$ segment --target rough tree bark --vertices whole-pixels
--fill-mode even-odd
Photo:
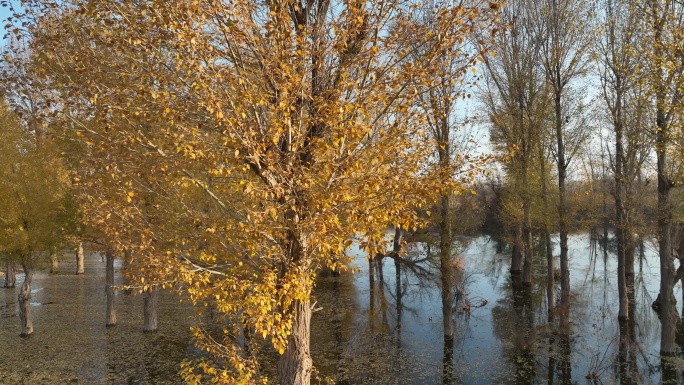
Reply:
[[[144,301],[144,321],[143,332],[154,332],[157,330],[158,322],[158,307],[159,289],[157,285],[151,285],[145,294]]]
[[[309,385],[313,366],[310,354],[310,324],[312,312],[312,307],[309,300],[297,301],[294,305],[294,321],[292,327],[292,333],[288,338],[288,343],[284,353],[280,356],[277,368],[279,379],[281,385]]]
[[[23,337],[30,337],[33,331],[32,315],[30,306],[31,294],[31,284],[33,276],[33,270],[27,266],[23,266],[25,277],[18,296],[19,307],[20,311],[21,335]]]
[[[115,326],[117,322],[116,314],[116,310],[114,304],[115,293],[114,288],[114,257],[112,253],[108,251],[105,256],[106,260],[106,282],[105,289],[107,301],[106,302],[106,326],[109,327]]]
[[[13,263],[9,262],[7,262],[5,266],[5,278],[4,287],[7,288],[15,288],[16,284],[16,273],[15,268]]]
[[[77,247],[76,250],[76,274],[84,274],[84,258],[83,243],[79,242]]]

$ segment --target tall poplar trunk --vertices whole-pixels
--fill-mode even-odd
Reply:
[[[522,281],[523,285],[528,286],[532,284],[532,265],[533,251],[532,240],[531,209],[531,199],[528,191],[529,177],[529,162],[532,158],[532,156],[523,156],[522,162],[521,189],[523,209],[522,242],[523,264],[523,274]],[[527,148],[530,146],[525,146],[523,147]]]
[[[80,240],[76,249],[76,274],[84,274],[84,257],[83,244]]]
[[[280,385],[309,385],[313,366],[310,354],[310,324],[312,312],[312,308],[309,300],[297,300],[293,307],[294,312],[293,314],[294,318],[292,328],[292,332],[288,339],[287,347],[279,359],[277,368]]]
[[[151,285],[145,294],[144,301],[144,321],[143,332],[154,332],[157,330],[158,322],[158,307],[159,289],[157,285]]]
[[[554,321],[555,305],[555,292],[554,269],[553,248],[550,235],[549,224],[544,220],[544,228],[543,232],[544,236],[547,265],[547,283],[546,288],[548,311],[548,320],[550,323]],[[546,163],[542,146],[539,140],[541,182],[543,203],[545,211],[549,211],[548,196],[547,198],[548,190],[546,182]]]
[[[117,322],[116,314],[116,310],[114,304],[115,293],[114,288],[114,257],[112,253],[108,251],[105,256],[106,260],[106,283],[105,287],[106,297],[106,326],[108,327],[115,326]]]
[[[523,265],[523,277],[522,281],[524,286],[530,286],[532,282],[533,247],[532,234],[530,212],[530,203],[527,198],[524,207],[523,245],[524,260]]]
[[[618,263],[618,282],[619,308],[618,319],[625,321],[628,317],[628,306],[625,265],[626,261],[625,255],[626,251],[626,215],[624,203],[625,197],[625,184],[624,173],[625,163],[623,143],[623,130],[621,104],[621,92],[617,92],[614,114],[615,146],[615,196],[616,218],[617,255]],[[616,87],[620,88],[620,78],[617,78]]]
[[[670,183],[665,173],[666,161],[666,152],[660,147],[657,152],[658,174],[658,225],[659,247],[660,277],[660,291],[657,299],[661,324],[661,347],[660,351],[661,355],[667,356],[674,355],[676,350],[675,340],[677,321],[677,315],[675,307],[675,301],[673,289],[675,277],[673,259],[671,253],[671,217],[669,199]],[[664,135],[659,131],[658,136],[659,138]]]
[[[673,290],[674,282],[674,266],[671,251],[671,232],[672,214],[669,199],[671,183],[667,173],[667,149],[670,139],[669,125],[667,120],[666,103],[665,76],[661,65],[657,65],[656,70],[658,74],[655,85],[656,89],[655,95],[656,99],[656,143],[658,190],[658,217],[657,221],[659,244],[660,282],[660,291],[657,299],[661,324],[661,345],[660,354],[664,356],[670,356],[675,354],[676,350],[675,338],[676,334],[677,315]],[[663,25],[664,21],[659,18],[660,4],[655,1],[651,2],[653,18],[655,57],[662,58],[663,32]]]
[[[27,265],[23,266],[25,277],[18,296],[20,321],[21,325],[21,337],[29,337],[33,332],[33,320],[30,306],[31,294],[31,284],[33,276],[33,270]]]
[[[5,278],[4,287],[7,288],[15,288],[16,284],[16,272],[14,264],[10,262],[7,262],[5,266]]]
[[[569,314],[570,282],[569,278],[568,251],[569,251],[568,242],[567,210],[566,195],[566,184],[567,166],[565,156],[565,147],[563,131],[561,97],[562,89],[562,85],[559,73],[555,73],[554,86],[555,126],[557,145],[557,160],[558,176],[559,198],[558,212],[559,217],[560,257],[561,281],[561,312],[565,315]],[[561,316],[561,326],[568,326],[563,324],[568,321],[568,316]]]
[[[452,230],[449,218],[449,196],[445,194],[441,197],[440,208],[440,221],[439,225],[440,231],[440,269],[443,323],[444,341],[453,340],[454,336],[453,303],[453,270],[451,257],[452,235]]]

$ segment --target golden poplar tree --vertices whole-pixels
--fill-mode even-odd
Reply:
[[[308,384],[313,369],[309,346],[310,320],[315,303],[312,294],[316,271],[325,266],[339,271],[348,268],[345,250],[357,236],[371,255],[386,248],[383,229],[392,224],[411,229],[421,224],[414,209],[434,200],[442,181],[430,172],[424,114],[416,105],[417,96],[442,56],[460,54],[452,48],[483,28],[493,33],[497,3],[476,1],[434,1],[435,17],[429,29],[414,21],[419,2],[310,0],[306,1],[85,1],[75,0],[53,5],[48,1],[27,2],[25,18],[34,54],[33,73],[43,76],[57,107],[46,122],[62,134],[86,144],[79,156],[81,202],[86,220],[101,229],[112,244],[128,255],[133,285],[179,284],[195,304],[215,306],[225,319],[225,328],[219,336],[200,326],[193,329],[197,345],[217,360],[184,369],[185,380],[198,383],[206,374],[220,383],[249,383],[266,380],[258,365],[265,338],[279,354],[278,377],[281,384]],[[410,35],[413,45],[403,44]]]

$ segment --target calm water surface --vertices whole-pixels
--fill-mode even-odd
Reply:
[[[611,384],[653,384],[661,382],[659,351],[660,323],[649,305],[658,293],[658,257],[653,245],[645,244],[643,258],[637,258],[632,324],[624,326],[634,341],[620,345],[617,313],[616,256],[609,243],[607,252],[586,233],[570,237],[572,303],[569,340],[562,340],[548,323],[545,295],[545,261],[538,257],[535,266],[535,285],[524,296],[508,275],[510,250],[490,237],[480,236],[462,242],[460,249],[464,272],[458,277],[457,336],[452,350],[443,346],[439,281],[429,260],[397,269],[392,259],[384,258],[382,280],[376,275],[371,286],[366,257],[357,247],[350,250],[359,272],[336,277],[322,273],[315,294],[318,309],[312,321],[312,354],[317,371],[314,383],[332,379],[339,384]],[[0,289],[0,383],[14,384],[172,384],[181,383],[177,373],[181,361],[197,357],[188,329],[195,316],[188,304],[180,304],[173,294],[163,293],[160,303],[159,332],[150,334],[142,333],[142,297],[123,293],[117,295],[118,326],[108,329],[104,327],[104,263],[98,254],[90,254],[87,260],[85,276],[72,275],[73,263],[62,263],[62,275],[37,274],[34,279],[33,307],[35,336],[26,340],[19,337],[16,290]],[[408,258],[424,260],[428,250],[424,244],[408,245]],[[674,371],[664,375],[677,384],[681,374]],[[678,284],[674,296],[683,298]]]

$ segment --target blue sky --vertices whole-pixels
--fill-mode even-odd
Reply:
[[[4,37],[5,32],[4,25],[6,24],[5,22],[6,18],[11,16],[11,13],[8,7],[4,7],[0,6],[0,39],[3,35]],[[9,1],[14,7],[19,8],[21,3],[17,0],[9,0]],[[0,40],[0,46],[4,45],[4,39],[1,39]]]

